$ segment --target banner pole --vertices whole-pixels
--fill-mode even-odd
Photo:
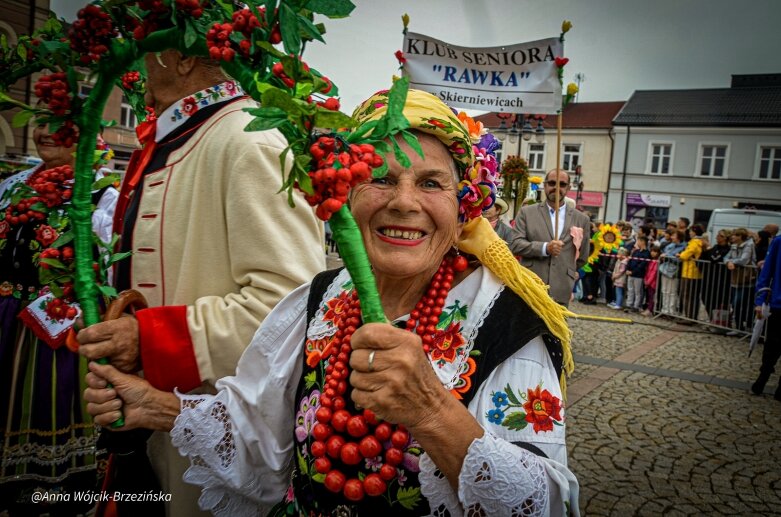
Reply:
[[[558,180],[561,161],[561,148],[562,128],[563,110],[559,110],[557,120],[557,139],[556,154],[555,179],[556,183],[555,194],[555,217],[553,232],[554,240],[558,240],[560,236],[558,234],[559,211],[561,199],[560,198],[560,189],[558,184]]]

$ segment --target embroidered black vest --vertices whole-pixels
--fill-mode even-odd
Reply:
[[[294,439],[295,454],[292,484],[295,501],[288,504],[282,503],[275,508],[274,515],[318,515],[337,516],[370,515],[374,517],[430,515],[432,510],[420,492],[418,458],[424,452],[413,438],[405,451],[405,460],[400,466],[404,475],[389,482],[385,495],[365,498],[357,503],[352,503],[339,494],[331,493],[323,484],[324,475],[316,472],[313,465],[314,459],[309,450],[313,438],[308,434],[303,440]],[[558,376],[561,372],[562,351],[560,342],[549,334],[544,323],[528,306],[524,301],[509,289],[504,289],[485,319],[475,340],[472,354],[477,364],[470,389],[462,394],[462,404],[468,405],[479,387],[496,367],[535,337],[542,335]],[[295,400],[298,405],[307,394],[312,402],[319,387],[323,385],[325,374],[322,362],[311,368],[304,357],[303,371]],[[341,270],[330,270],[317,275],[312,282],[307,307],[307,322],[311,325],[326,291]],[[356,466],[349,466],[339,463],[338,467],[348,479],[356,477],[360,479],[372,472],[370,460],[364,460]],[[355,413],[355,408],[350,397],[349,387],[345,397],[348,412]],[[518,443],[518,445],[539,454],[543,454],[536,447]],[[447,514],[444,508],[436,509],[439,515]]]

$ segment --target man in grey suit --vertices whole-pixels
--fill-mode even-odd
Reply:
[[[590,221],[588,217],[565,203],[565,197],[570,188],[570,179],[568,173],[562,170],[551,170],[546,176],[544,184],[545,202],[523,207],[515,220],[514,237],[510,246],[513,253],[522,257],[521,263],[539,276],[550,288],[549,293],[554,300],[566,307],[569,303],[574,284],[578,278],[578,269],[585,264],[589,255],[590,229]],[[558,188],[559,194],[558,229],[554,233],[554,222],[556,218],[556,192]]]

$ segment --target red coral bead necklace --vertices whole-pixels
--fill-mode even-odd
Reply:
[[[345,396],[348,390],[349,368],[349,359],[352,349],[350,343],[352,335],[360,324],[360,302],[354,290],[347,300],[347,305],[335,322],[338,328],[322,357],[328,360],[319,407],[316,413],[317,422],[309,432],[313,440],[309,450],[315,458],[314,467],[317,472],[325,475],[323,483],[330,492],[341,493],[349,500],[356,502],[367,496],[378,496],[385,493],[388,481],[393,480],[397,474],[396,468],[403,460],[403,449],[409,441],[410,434],[403,426],[380,421],[371,410],[365,409],[359,414],[350,412],[346,407]],[[445,257],[420,300],[411,312],[405,326],[406,330],[413,331],[421,337],[424,350],[427,354],[438,333],[436,326],[454,279],[454,273],[466,271],[467,261],[461,254],[454,257]],[[333,464],[356,465],[366,458],[375,458],[379,456],[383,459],[378,471],[367,475],[361,480],[348,477]]]

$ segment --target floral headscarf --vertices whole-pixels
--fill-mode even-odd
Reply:
[[[480,216],[484,210],[492,206],[496,196],[496,181],[498,165],[494,152],[496,148],[495,141],[490,135],[486,135],[482,123],[474,121],[464,113],[456,113],[435,96],[419,90],[409,89],[403,112],[413,129],[435,136],[447,147],[457,166],[461,180],[458,185],[459,213],[462,220],[468,220]],[[359,124],[380,118],[387,111],[388,91],[380,91],[365,101],[356,110],[353,117]]]

